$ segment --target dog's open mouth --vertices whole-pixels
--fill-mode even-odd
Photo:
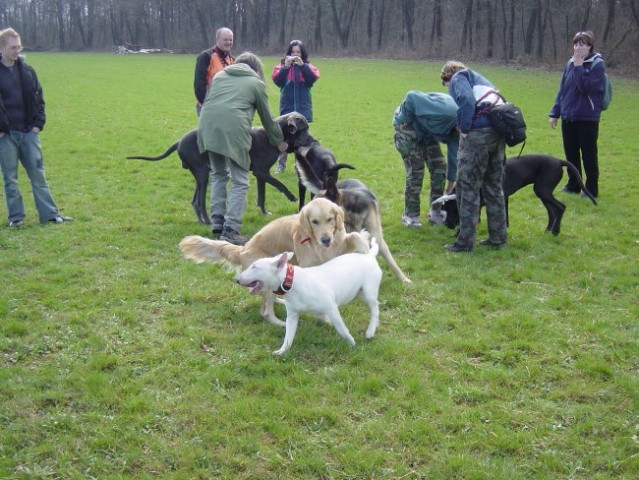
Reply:
[[[261,291],[263,287],[263,283],[260,281],[255,281],[248,284],[242,286],[249,288],[249,292],[254,295],[259,294]]]

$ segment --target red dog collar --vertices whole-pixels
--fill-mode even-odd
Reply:
[[[287,264],[287,270],[285,278],[278,289],[272,293],[274,293],[277,295],[283,295],[287,293],[292,287],[294,272],[294,266],[291,264]]]

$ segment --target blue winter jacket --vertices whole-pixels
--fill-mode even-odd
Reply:
[[[594,63],[596,58],[601,58],[601,55],[594,53],[585,59],[583,66],[575,66],[572,59],[568,61],[563,74],[555,101],[549,115],[552,118],[560,118],[567,121],[599,121],[601,115],[605,85],[605,64],[603,60]]]
[[[459,108],[457,114],[457,124],[461,133],[467,134],[470,130],[491,127],[487,116],[487,111],[476,105],[476,101],[473,92],[473,87],[479,85],[495,88],[493,84],[480,74],[470,69],[463,69],[454,74],[449,83],[449,92],[452,97]]]
[[[312,122],[312,103],[311,88],[315,82],[320,78],[319,70],[310,63],[304,63],[301,67],[295,64],[288,68],[282,64],[276,65],[273,71],[272,76],[273,81],[280,89],[280,115],[295,112],[302,114],[306,118],[308,122]]]

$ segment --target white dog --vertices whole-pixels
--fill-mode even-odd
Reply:
[[[370,309],[370,320],[365,336],[369,339],[373,337],[379,323],[379,315],[378,292],[382,277],[382,271],[377,262],[376,256],[379,249],[376,240],[372,236],[370,253],[352,253],[339,256],[319,266],[304,268],[287,263],[294,254],[287,252],[275,257],[259,259],[238,275],[237,281],[240,285],[250,288],[251,294],[261,294],[265,291],[271,291],[284,297],[287,312],[285,337],[281,348],[273,353],[280,356],[290,348],[295,336],[300,313],[307,312],[328,318],[339,334],[353,347],[356,343],[345,325],[338,309],[340,305],[350,302],[359,292]]]

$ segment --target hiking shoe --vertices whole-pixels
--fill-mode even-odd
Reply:
[[[279,174],[284,172],[286,168],[286,164],[278,164],[275,171],[276,174]]]
[[[469,246],[465,246],[461,245],[456,242],[454,243],[447,244],[443,247],[447,250],[455,253],[466,252],[471,252],[473,248]]]
[[[218,235],[218,236],[222,233],[224,225],[224,216],[222,215],[213,215],[211,216],[212,226],[212,234],[214,235]]]
[[[243,236],[238,232],[225,226],[219,238],[219,240],[225,241],[235,245],[242,246],[249,240]]]
[[[402,224],[407,227],[417,228],[422,227],[422,225],[417,216],[413,217],[412,217],[405,214],[402,217]]]
[[[67,217],[60,214],[59,214],[54,217],[48,220],[48,222],[53,223],[62,223],[69,222],[73,220],[71,217]]]
[[[448,213],[442,210],[437,210],[431,209],[429,212],[428,218],[430,223],[436,225],[445,225],[446,218],[447,214]]]
[[[24,220],[20,219],[18,220],[10,221],[9,223],[9,227],[16,227],[14,228],[22,227],[24,223]]]
[[[489,246],[495,249],[500,249],[505,248],[507,244],[506,242],[500,243],[495,242],[490,239],[486,239],[481,241],[480,240],[480,245],[483,246]]]

